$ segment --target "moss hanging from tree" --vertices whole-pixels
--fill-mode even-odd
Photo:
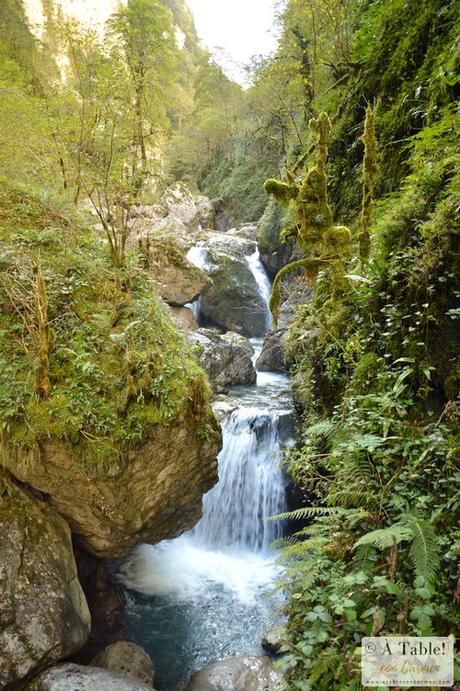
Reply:
[[[363,191],[361,221],[361,228],[359,234],[359,255],[362,260],[367,260],[369,257],[371,246],[370,228],[374,194],[374,182],[378,169],[378,144],[375,132],[375,114],[377,106],[367,106],[364,128],[364,133],[360,139],[364,144],[365,149],[363,165],[363,174],[362,179]]]
[[[299,188],[290,170],[286,172],[288,183],[272,179],[267,180],[264,187],[267,194],[272,195],[281,206],[287,206],[292,202],[291,207],[293,223],[281,232],[280,237],[283,242],[296,240],[304,254],[314,254],[291,263],[282,269],[275,278],[270,304],[275,323],[278,318],[281,299],[281,285],[284,275],[296,269],[305,268],[309,282],[314,282],[321,264],[327,264],[331,269],[332,291],[334,295],[340,294],[345,288],[346,281],[343,261],[348,258],[350,252],[351,232],[344,226],[334,226],[332,212],[328,202],[326,166],[328,153],[328,138],[331,128],[331,124],[328,115],[322,111],[317,118],[310,119],[310,128],[317,139],[316,163],[307,173]]]

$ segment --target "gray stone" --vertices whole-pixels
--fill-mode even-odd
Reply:
[[[92,660],[91,665],[95,667],[102,667],[118,674],[132,682],[143,684],[153,689],[154,675],[154,669],[152,661],[149,655],[139,646],[129,641],[119,641],[108,646]]]
[[[253,349],[250,343],[245,337],[233,332],[228,332],[222,335],[218,331],[209,329],[200,329],[190,334],[189,339],[198,346],[197,353],[198,360],[208,376],[214,392],[218,393],[226,391],[230,386],[255,383],[257,376],[252,360]]]
[[[198,323],[191,309],[185,306],[183,307],[171,306],[170,311],[171,317],[177,327],[186,332],[192,331],[196,331],[199,327]]]
[[[78,580],[69,527],[65,521],[51,510],[47,504],[28,495],[14,483],[7,473],[0,474],[0,485],[8,489],[0,498],[0,688],[19,688],[21,681],[31,675],[73,653],[85,643],[90,631],[90,616],[86,600]]]
[[[227,234],[232,236],[240,237],[249,240],[256,241],[257,237],[257,225],[252,223],[245,223],[233,229],[229,230]]]
[[[211,281],[203,271],[188,261],[184,249],[170,239],[161,239],[149,236],[145,242],[141,242],[140,247],[144,256],[145,266],[154,280],[159,294],[171,306],[183,306],[193,301],[198,297],[205,287],[211,285]]]
[[[264,213],[259,221],[257,228],[257,237],[258,245],[262,261],[270,275],[274,277],[279,270],[290,261],[293,253],[293,248],[292,244],[286,243],[282,243],[280,239],[280,232],[286,224],[284,220],[284,211],[272,200],[270,200]]]
[[[248,337],[259,337],[265,333],[267,317],[266,306],[260,292],[259,287],[246,258],[256,250],[255,242],[227,233],[199,233],[200,243],[207,251],[202,267],[212,280],[212,285],[205,288],[201,296],[201,314],[212,323],[226,330],[234,331]]]
[[[205,196],[201,195],[195,198],[195,202],[198,209],[199,216],[199,220],[200,224],[203,229],[214,229],[215,225],[216,212],[213,203]]]
[[[188,232],[193,232],[199,230],[200,218],[200,211],[196,201],[187,186],[182,182],[177,182],[165,191],[161,199],[160,205],[166,209],[171,218],[176,220],[185,227]]]
[[[282,672],[274,668],[274,663],[269,657],[252,655],[228,658],[209,665],[192,676],[189,681],[182,686],[183,691],[280,691],[282,687]]]
[[[28,691],[144,691],[153,687],[137,682],[131,681],[116,673],[96,667],[88,667],[69,663],[54,667],[43,673],[28,687]]]

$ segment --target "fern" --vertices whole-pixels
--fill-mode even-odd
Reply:
[[[413,538],[410,550],[410,557],[413,563],[416,575],[421,577],[428,583],[433,583],[439,566],[439,558],[437,548],[436,534],[432,525],[428,520],[419,518],[412,514],[408,513],[402,517],[402,521],[411,529]]]
[[[279,514],[275,516],[271,516],[268,520],[303,520],[319,516],[337,516],[345,512],[343,508],[339,507],[301,507],[303,508],[288,512]]]
[[[381,550],[392,547],[395,543],[398,544],[403,541],[409,541],[413,539],[413,533],[411,527],[400,523],[396,523],[386,528],[375,530],[364,535],[355,543],[353,549],[355,549],[360,546],[369,545],[373,546]]]
[[[341,655],[336,651],[327,650],[319,655],[313,667],[309,677],[309,681],[313,686],[314,689],[316,684],[320,680],[324,683],[328,682],[332,685],[336,668],[341,663]]]
[[[299,558],[307,556],[308,552],[316,551],[320,551],[324,546],[330,542],[330,539],[323,536],[316,536],[307,540],[291,545],[283,550],[283,559],[290,558]]]
[[[308,427],[305,433],[305,437],[312,439],[324,438],[328,443],[332,438],[337,430],[336,424],[330,419],[324,419]]]
[[[432,583],[436,575],[439,564],[439,558],[437,550],[436,534],[430,521],[418,517],[410,513],[406,513],[401,516],[398,522],[385,528],[372,531],[362,536],[354,545],[353,549],[365,546],[372,546],[381,550],[387,549],[404,541],[408,541],[411,543],[409,555],[413,564],[416,575],[421,577],[428,583]]]

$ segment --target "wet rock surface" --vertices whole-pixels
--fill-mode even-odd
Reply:
[[[282,677],[281,672],[275,669],[273,662],[268,656],[252,656],[241,656],[224,659],[208,666],[195,674],[187,681],[178,686],[174,691],[281,691]]]
[[[6,473],[1,472],[0,483],[6,490],[0,500],[0,688],[20,688],[20,682],[32,674],[72,653],[85,643],[90,630],[90,616],[86,600],[78,580],[69,527],[66,522],[44,503],[19,488]]]
[[[297,307],[307,302],[311,296],[311,290],[302,279],[302,275],[297,275],[295,273],[283,280],[282,293],[282,300],[279,319],[276,326],[270,329],[265,339],[261,353],[256,362],[256,366],[259,371],[270,371],[286,373],[289,368],[289,364],[286,358],[285,341],[284,341],[287,329],[289,325],[295,317]]]
[[[200,233],[198,245],[201,250],[200,264],[202,268],[212,280],[212,285],[206,287],[201,296],[200,307],[203,317],[213,324],[223,329],[234,331],[248,337],[257,337],[264,334],[267,321],[266,307],[254,274],[248,259],[256,250],[256,242],[228,233]]]
[[[26,691],[144,691],[153,687],[137,682],[131,681],[114,672],[96,667],[87,667],[69,663],[54,667],[43,673],[28,687]]]
[[[141,647],[129,641],[120,641],[108,646],[92,660],[91,666],[104,668],[118,674],[132,682],[143,684],[148,687],[153,688],[154,676],[154,668],[150,657]]]
[[[198,359],[208,376],[214,391],[218,393],[225,392],[230,386],[242,384],[251,384],[255,382],[257,375],[252,361],[253,349],[248,339],[234,332],[229,332],[222,334],[215,330],[207,329],[199,329],[188,337],[198,346]]]

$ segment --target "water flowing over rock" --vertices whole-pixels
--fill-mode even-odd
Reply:
[[[274,668],[273,662],[269,657],[261,656],[241,656],[221,660],[206,667],[193,675],[189,681],[179,686],[176,691],[282,691],[282,672]]]
[[[153,687],[137,682],[131,681],[114,672],[96,667],[87,667],[69,663],[52,668],[38,677],[27,691],[144,691]]]
[[[216,549],[232,548],[265,551],[282,533],[282,526],[279,521],[270,521],[269,518],[283,511],[285,504],[285,482],[283,474],[275,460],[281,453],[279,426],[280,416],[240,406],[223,421],[223,449],[219,458],[219,483],[204,497],[204,515],[194,532],[195,541],[204,546]]]
[[[142,540],[153,542],[176,536],[194,525],[200,517],[202,509],[202,495],[213,486],[217,478],[217,455],[220,437],[215,419],[208,407],[198,417],[191,407],[181,418],[169,425],[153,425],[150,438],[126,455],[108,472],[98,467],[97,457],[92,464],[84,463],[76,456],[70,443],[55,441],[44,442],[38,451],[29,455],[12,450],[4,453],[3,464],[8,466],[18,479],[45,493],[51,506],[68,521],[72,531],[87,550],[97,556],[110,557],[122,555]],[[204,428],[209,432],[205,437],[199,434]]]
[[[280,309],[280,313],[277,326],[271,329],[265,338],[261,353],[257,360],[256,364],[258,371],[264,371],[287,372],[289,368],[289,364],[286,359],[285,346],[284,341],[287,329],[289,325],[295,317],[296,309],[299,305],[306,304],[311,297],[311,290],[305,283],[299,275],[294,274],[284,279],[282,287],[282,301]]]
[[[0,484],[8,489],[0,498],[0,688],[19,688],[20,682],[33,673],[71,654],[84,644],[90,629],[90,617],[86,601],[78,580],[69,527],[63,519],[55,513],[43,502],[33,498],[17,487],[3,472]]]
[[[255,243],[250,240],[226,233],[202,233],[198,244],[189,251],[188,256],[189,260],[208,274],[212,281],[212,285],[205,288],[200,299],[200,312],[205,320],[224,329],[234,331],[248,337],[259,337],[265,333],[270,323],[268,304],[269,281],[259,260]],[[260,290],[263,280],[266,284],[264,290]]]
[[[214,391],[218,393],[226,391],[229,386],[255,383],[257,375],[252,360],[254,352],[250,342],[244,337],[233,332],[222,334],[215,330],[205,329],[200,329],[189,335],[190,340],[199,346],[198,360],[208,376]]]
[[[270,516],[286,510],[286,478],[279,465],[282,449],[292,441],[293,404],[288,379],[284,375],[259,373],[256,385],[238,386],[231,390],[229,396],[219,396],[214,405],[223,427],[223,448],[219,458],[219,484],[205,496],[203,518],[190,533],[156,546],[143,545],[136,549],[120,567],[119,578],[129,591],[125,632],[149,652],[155,663],[158,688],[169,689],[182,677],[214,660],[243,653],[258,656],[262,651],[260,644],[263,634],[280,616],[275,614],[276,600],[270,593],[279,572],[271,546],[272,541],[282,534],[283,526],[277,521],[265,520]],[[240,676],[226,676],[229,685],[215,688],[239,689],[239,677],[248,685],[241,688],[270,688],[261,667],[256,667],[252,678],[247,667],[238,666]]]

